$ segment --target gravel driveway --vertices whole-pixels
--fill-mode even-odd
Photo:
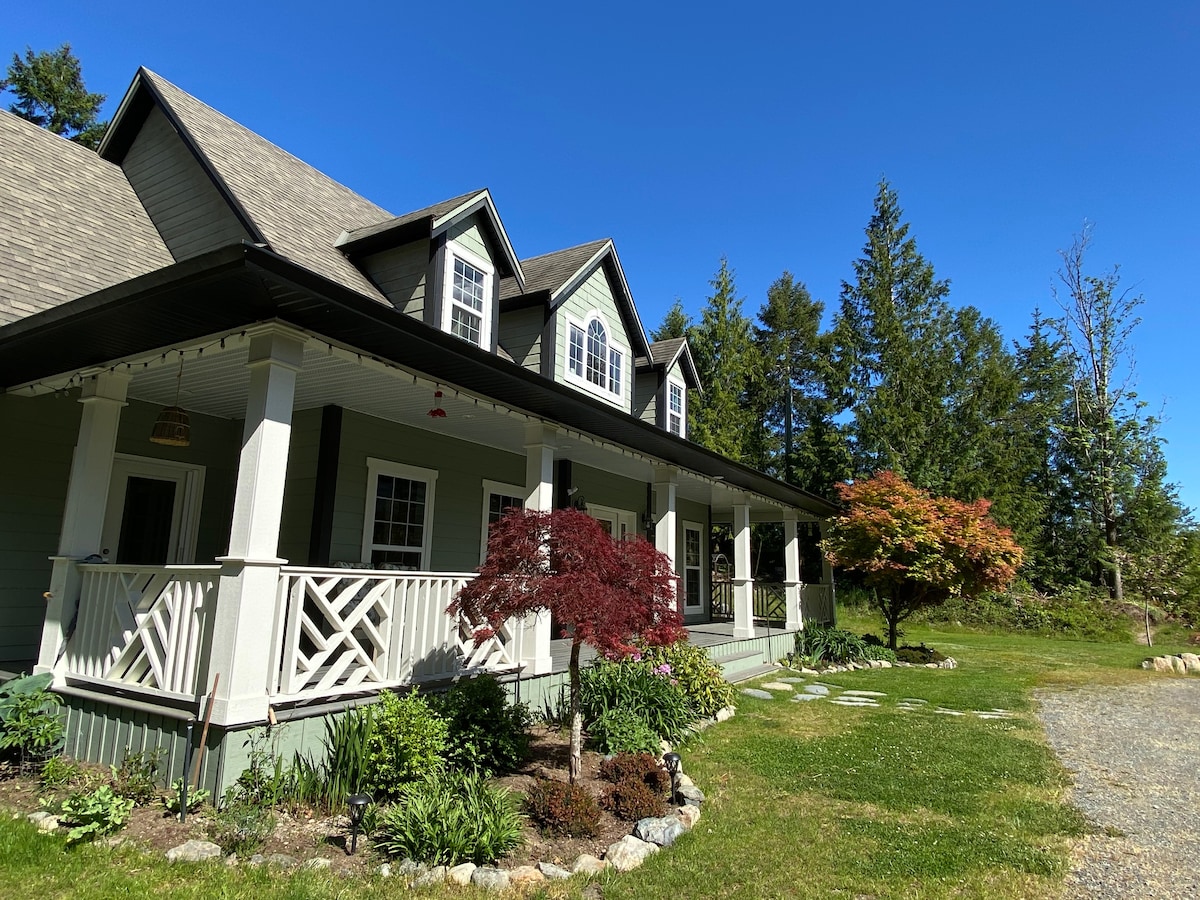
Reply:
[[[1084,839],[1067,879],[1066,898],[1200,898],[1200,774],[1200,679],[1161,676],[1161,680],[1127,687],[1098,687],[1037,694],[1039,713],[1051,746],[1074,776],[1072,800],[1101,832]]]

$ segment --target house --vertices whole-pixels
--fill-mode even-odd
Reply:
[[[50,671],[69,708],[69,750],[100,762],[119,760],[126,746],[163,745],[177,763],[199,700],[213,696],[210,785],[227,780],[244,732],[270,719],[300,723],[385,687],[446,679],[471,668],[514,674],[532,696],[555,688],[556,641],[546,617],[511,623],[481,648],[445,607],[482,560],[488,524],[509,507],[584,507],[617,537],[643,533],[675,562],[686,621],[731,654],[777,653],[805,618],[833,619],[832,579],[811,548],[820,519],[834,511],[830,502],[717,455],[687,440],[687,403],[702,389],[685,340],[648,342],[613,242],[607,239],[521,260],[486,188],[395,217],[143,68],[132,81],[98,155],[0,112],[0,618],[0,666]],[[750,566],[750,523],[781,522],[785,533],[784,613],[764,637]],[[712,585],[712,523],[728,523],[735,547],[729,578]],[[722,609],[733,623],[710,625]]]

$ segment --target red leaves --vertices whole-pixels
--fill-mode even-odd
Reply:
[[[451,604],[450,614],[464,613],[470,620],[494,628],[510,618],[550,609],[579,642],[587,643],[606,655],[632,653],[635,640],[652,645],[670,644],[684,635],[676,604],[675,579],[668,558],[639,536],[615,542],[597,521],[581,511],[570,509],[539,513],[513,509],[490,528],[487,561]]]

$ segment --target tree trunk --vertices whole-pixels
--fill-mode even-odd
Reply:
[[[581,774],[582,724],[582,715],[580,703],[581,686],[579,665],[580,659],[580,642],[577,637],[572,643],[569,664],[571,726],[569,770],[569,780],[572,785],[576,783]]]
[[[1144,619],[1147,647],[1153,647],[1151,628],[1150,609],[1150,602],[1148,593],[1144,601]]]

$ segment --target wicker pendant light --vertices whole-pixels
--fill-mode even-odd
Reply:
[[[150,439],[152,443],[169,446],[186,447],[190,445],[190,423],[188,415],[178,404],[179,400],[183,366],[183,352],[180,350],[180,366],[177,375],[177,384],[175,404],[162,409],[155,422]]]

